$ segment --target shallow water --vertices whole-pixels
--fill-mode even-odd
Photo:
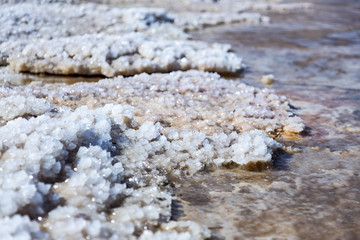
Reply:
[[[226,43],[230,43],[235,51],[243,57],[249,67],[241,80],[251,85],[264,86],[258,80],[262,74],[275,74],[276,82],[269,87],[290,99],[296,113],[304,119],[307,129],[300,139],[279,139],[285,144],[302,150],[293,154],[281,153],[274,161],[274,167],[269,171],[250,173],[242,170],[218,171],[202,177],[201,193],[207,194],[208,203],[197,207],[195,197],[188,197],[186,190],[184,200],[191,199],[185,208],[186,218],[193,219],[206,223],[216,232],[213,238],[240,239],[248,238],[325,239],[357,239],[360,235],[360,224],[358,220],[360,216],[360,120],[359,116],[360,96],[360,1],[328,1],[314,0],[314,9],[306,12],[302,11],[289,14],[270,13],[272,21],[270,25],[217,27],[194,34],[196,39]]]

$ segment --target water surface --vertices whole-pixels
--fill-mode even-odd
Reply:
[[[295,112],[303,118],[307,128],[300,139],[279,139],[284,145],[296,148],[293,154],[281,153],[275,158],[273,169],[260,172],[252,172],[236,169],[230,170],[220,170],[213,173],[201,175],[201,184],[196,182],[179,191],[180,196],[188,203],[185,208],[186,217],[208,224],[215,233],[213,238],[240,239],[260,239],[264,238],[289,239],[356,239],[360,237],[360,177],[360,25],[360,1],[335,1],[313,0],[314,6],[313,10],[288,13],[270,13],[272,21],[270,25],[244,26],[225,26],[207,29],[192,35],[197,39],[213,42],[230,43],[235,51],[243,57],[248,66],[244,74],[239,80],[255,86],[265,87],[258,80],[262,74],[275,74],[276,82],[268,87],[289,98]],[[199,204],[196,197],[199,193],[202,199],[208,199],[205,205]],[[195,184],[201,191],[188,192]]]

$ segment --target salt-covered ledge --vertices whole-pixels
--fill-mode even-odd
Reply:
[[[196,69],[224,73],[232,73],[241,70],[243,66],[242,59],[230,51],[230,45],[218,44],[210,44],[198,41],[178,40],[162,40],[149,38],[140,33],[133,33],[122,35],[108,35],[104,34],[88,35],[60,38],[49,40],[43,39],[23,40],[7,42],[0,45],[0,56],[3,60],[3,64],[8,63],[15,71],[20,72],[42,73],[59,74],[104,75],[109,77],[119,75],[132,75],[144,72],[150,73],[159,72],[168,72],[176,70],[183,70]]]
[[[288,133],[298,133],[302,131],[304,126],[301,119],[291,112],[288,101],[284,96],[279,96],[269,89],[261,89],[249,86],[237,81],[223,79],[219,75],[194,70],[185,72],[173,72],[169,74],[143,74],[128,78],[120,77],[102,80],[97,83],[89,83],[83,82],[72,85],[58,84],[47,84],[39,82],[34,82],[25,86],[13,86],[0,88],[0,97],[8,97],[14,95],[34,95],[46,99],[51,103],[68,106],[74,108],[85,105],[91,108],[101,107],[108,103],[128,103],[134,107],[135,119],[140,122],[150,121],[159,122],[163,125],[165,131],[184,129],[200,131],[208,134],[219,133],[243,132],[255,129],[263,130],[269,134],[273,134],[281,132]]]

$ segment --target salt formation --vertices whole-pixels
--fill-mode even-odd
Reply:
[[[152,73],[155,72],[165,72],[177,70],[182,70],[195,69],[219,72],[235,72],[240,70],[243,66],[241,58],[232,53],[229,45],[215,44],[208,44],[203,42],[193,41],[184,41],[151,39],[139,33],[135,33],[124,35],[106,35],[102,34],[77,36],[50,40],[39,40],[17,41],[7,42],[0,45],[0,49],[4,55],[6,60],[15,71],[24,72],[62,74],[105,75],[105,76],[126,75],[132,75],[144,72]]]
[[[20,117],[10,121],[0,129],[0,196],[0,216],[7,222],[13,222],[17,228],[4,228],[4,234],[16,238],[20,236],[29,236],[34,232],[40,236],[48,236],[53,239],[93,238],[104,239],[134,239],[136,235],[142,239],[180,237],[187,239],[202,239],[210,236],[209,231],[192,222],[169,222],[171,215],[171,196],[164,186],[166,173],[179,174],[194,174],[203,169],[231,163],[244,164],[253,161],[270,161],[272,150],[281,146],[258,129],[247,133],[215,134],[208,136],[199,132],[171,132],[164,135],[159,123],[146,122],[140,125],[134,121],[131,107],[127,105],[109,105],[92,110],[82,106],[74,111],[66,107],[53,108],[38,116],[27,119]],[[6,98],[12,100],[14,105],[26,101],[26,97]],[[32,220],[19,216],[28,215]],[[33,99],[30,104],[39,105]],[[143,229],[154,229],[151,232]]]
[[[220,13],[211,18],[207,12],[203,13],[199,12],[195,15],[170,13],[163,9],[155,8],[123,8],[109,7],[104,5],[88,4],[74,5],[61,3],[43,4],[25,3],[19,3],[17,4],[3,4],[0,10],[0,20],[1,24],[0,33],[0,43],[7,41],[28,38],[41,38],[50,39],[78,35],[102,33],[113,34],[118,34],[136,32],[142,32],[148,36],[165,38],[170,39],[185,39],[190,37],[182,30],[187,29],[193,29],[210,25],[217,25],[222,23],[245,22],[261,22],[262,16],[258,14],[247,13],[235,14]]]
[[[103,80],[97,83],[79,83],[74,85],[33,83],[26,86],[6,85],[0,89],[0,95],[4,104],[3,125],[0,130],[0,215],[3,219],[2,233],[11,239],[29,236],[44,239],[85,239],[89,238],[106,239],[202,239],[210,236],[210,231],[194,222],[171,221],[172,197],[166,184],[167,174],[192,176],[205,169],[247,164],[251,162],[270,162],[273,151],[281,146],[262,131],[299,131],[302,126],[301,120],[291,115],[286,99],[277,96],[267,90],[263,91],[237,82],[224,80],[216,74],[194,71],[165,74],[141,75],[127,78],[121,77]]]
[[[149,35],[156,36],[160,35],[164,38],[168,37],[174,39],[185,38],[189,37],[179,27],[174,25],[175,17],[162,9],[146,8],[128,8],[124,9],[116,8],[111,8],[106,6],[91,4],[83,4],[80,6],[68,4],[40,4],[22,3],[20,4],[3,4],[0,10],[0,20],[1,24],[0,33],[0,43],[6,41],[33,38],[40,38],[51,39],[70,36],[99,33],[118,34],[136,32],[144,32]]]
[[[257,129],[264,130],[270,135],[278,132],[293,133],[298,133],[302,131],[304,126],[300,118],[291,113],[287,99],[277,95],[269,89],[258,89],[235,81],[222,79],[218,74],[207,73],[193,70],[186,72],[175,72],[168,74],[143,74],[128,78],[120,77],[102,80],[97,83],[78,83],[73,85],[57,84],[45,84],[38,82],[25,86],[16,86],[0,89],[0,96],[8,96],[20,94],[25,95],[33,92],[40,97],[44,97],[52,103],[65,105],[75,108],[85,105],[91,108],[100,107],[108,103],[130,103],[134,108],[136,120],[140,122],[150,121],[162,123],[166,131],[181,129],[195,130],[205,132],[209,134],[218,133],[229,133],[233,131],[242,132]]]
[[[44,113],[49,110],[51,105],[44,99],[41,99],[33,97],[24,98],[20,96],[12,96],[10,97],[0,98],[0,124],[18,117],[27,116],[36,116]]]
[[[177,14],[170,14],[165,9],[151,8],[118,8],[92,4],[73,5],[61,3],[43,4],[19,3],[17,4],[4,4],[0,10],[0,65],[10,65],[15,71],[21,72],[64,74],[104,75],[109,77],[117,75],[132,75],[143,72],[168,72],[176,70],[182,70],[195,69],[219,72],[236,72],[242,68],[241,59],[234,54],[229,52],[230,47],[217,44],[209,44],[184,40],[190,37],[185,31],[221,24],[239,22],[253,23],[268,22],[269,18],[265,17],[260,14],[241,10],[228,12],[185,12]],[[133,32],[143,32],[137,35]],[[80,48],[78,46],[87,43]]]
[[[87,4],[81,6],[48,4],[40,5],[33,11],[32,5],[25,4],[6,5],[0,11],[0,19],[4,26],[0,31],[0,61],[0,65],[9,65],[18,72],[65,74],[102,75],[108,76],[123,75],[132,75],[143,72],[167,72],[177,70],[195,69],[219,72],[237,72],[243,67],[242,60],[230,51],[230,45],[208,44],[196,41],[176,40],[170,39],[185,39],[188,35],[182,30],[186,29],[193,29],[206,24],[217,24],[224,21],[231,22],[232,20],[224,14],[220,15],[214,20],[206,14],[196,22],[171,15],[161,9],[123,9]],[[260,19],[261,15],[248,16],[244,14],[237,16],[239,21],[246,21],[246,19]]]
[[[79,83],[70,85],[33,82],[25,86],[13,86],[11,71],[60,74],[132,75],[137,73],[195,69],[220,72],[236,72],[242,68],[242,60],[231,52],[229,45],[211,44],[187,40],[186,30],[233,22],[268,22],[261,14],[247,12],[226,14],[220,11],[215,14],[203,13],[199,17],[192,13],[171,14],[161,9],[123,9],[91,4],[73,5],[57,3],[36,5],[25,3],[3,6],[0,10],[0,65],[10,65],[0,70],[10,82],[4,83],[0,90],[0,231],[2,239],[203,239],[210,238],[210,230],[192,221],[173,221],[173,200],[167,176],[187,177],[195,175],[202,171],[231,166],[241,166],[256,162],[270,163],[273,151],[282,146],[270,137],[279,134],[297,133],[303,130],[302,120],[291,113],[286,98],[277,96],[270,90],[253,88],[235,81],[225,80],[218,75],[200,71],[174,72],[167,74],[143,74],[128,78],[120,77],[102,80],[97,83]]]
[[[45,240],[49,239],[48,235],[40,230],[40,224],[35,221],[31,221],[28,216],[22,216],[18,214],[8,218],[8,216],[0,218],[0,228],[1,238],[5,240],[20,239],[39,239]]]

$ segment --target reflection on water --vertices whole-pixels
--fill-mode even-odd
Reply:
[[[271,14],[272,24],[246,27],[240,26],[232,26],[213,28],[194,34],[195,38],[212,42],[230,43],[236,52],[243,56],[248,66],[246,73],[240,80],[252,85],[263,86],[258,80],[262,74],[275,74],[276,82],[270,87],[291,99],[291,103],[296,108],[295,112],[303,118],[307,126],[307,130],[299,140],[278,139],[285,145],[300,148],[301,152],[292,154],[279,154],[273,168],[261,173],[230,171],[218,171],[202,177],[201,191],[208,194],[210,199],[205,207],[194,206],[188,197],[184,197],[186,218],[203,222],[213,229],[215,238],[240,239],[258,237],[296,239],[357,239],[360,235],[360,177],[360,123],[359,119],[360,93],[360,1],[325,1],[315,0],[313,11],[285,14]]]

